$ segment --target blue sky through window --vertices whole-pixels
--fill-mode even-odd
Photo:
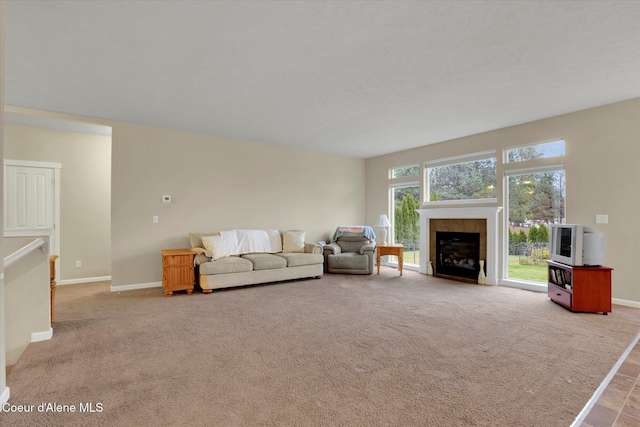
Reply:
[[[559,141],[551,142],[552,143],[541,144],[538,146],[542,152],[544,158],[561,156],[565,154],[565,143],[563,139]]]
[[[548,158],[561,156],[565,155],[565,140],[557,140],[557,141],[535,144],[528,146],[508,149],[506,158],[508,163],[513,162],[519,162],[532,159],[533,158]],[[534,153],[536,153],[534,157],[530,157],[532,153],[527,153],[527,149],[535,149]]]

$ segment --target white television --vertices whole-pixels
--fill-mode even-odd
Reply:
[[[552,224],[550,230],[550,237],[551,241],[550,256],[551,260],[572,266],[598,266],[603,265],[606,247],[606,236],[601,232],[592,228],[576,224]]]

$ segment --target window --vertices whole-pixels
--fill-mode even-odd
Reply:
[[[505,163],[510,163],[521,162],[535,159],[557,157],[565,155],[565,140],[557,140],[555,141],[542,143],[505,150]]]
[[[505,178],[508,191],[508,257],[507,278],[547,284],[547,266],[546,261],[549,257],[549,233],[550,225],[556,223],[565,223],[565,172],[560,165],[553,168],[542,168],[525,171],[508,172]]]
[[[479,201],[489,199],[496,199],[497,195],[496,184],[496,152],[487,152],[474,155],[440,160],[435,162],[427,162],[425,166],[426,196],[428,202],[449,201]]]
[[[413,165],[411,166],[395,168],[390,169],[390,175],[391,179],[399,178],[401,177],[418,176],[420,171],[420,170],[418,165]]]
[[[549,233],[551,224],[565,222],[565,174],[563,162],[565,151],[565,142],[562,138],[543,142],[509,148],[503,151],[506,197],[505,204],[506,226],[505,235],[506,279],[511,279],[517,282],[533,282],[537,285],[546,285],[547,281],[546,261],[549,257]]]
[[[389,216],[392,226],[389,241],[395,243],[402,243],[404,247],[403,263],[408,266],[419,266],[419,216],[416,210],[420,208],[420,188],[419,177],[421,170],[419,164],[406,166],[389,169],[389,179],[395,181],[390,181],[390,191]],[[397,263],[397,256],[387,256],[392,264]]]
[[[392,239],[393,243],[402,243],[404,247],[404,253],[403,260],[405,265],[419,265],[419,215],[417,211],[420,207],[419,198],[420,190],[418,185],[395,186],[391,187],[391,193],[393,202],[392,219],[393,228]]]

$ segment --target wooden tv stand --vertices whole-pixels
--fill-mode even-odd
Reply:
[[[605,315],[611,311],[611,274],[612,268],[602,266],[586,267],[571,266],[548,260],[548,295],[550,299],[574,312],[584,312],[601,313]]]

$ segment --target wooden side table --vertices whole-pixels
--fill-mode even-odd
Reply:
[[[377,274],[380,275],[380,257],[388,255],[394,255],[398,257],[398,265],[400,273],[400,276],[402,276],[403,266],[403,250],[404,248],[402,244],[389,244],[385,245],[376,245],[377,251],[376,259],[377,265]]]
[[[162,286],[167,296],[172,296],[174,291],[182,290],[186,290],[187,294],[192,294],[195,286],[194,263],[195,252],[190,249],[165,249],[161,250],[163,267],[163,271]]]

